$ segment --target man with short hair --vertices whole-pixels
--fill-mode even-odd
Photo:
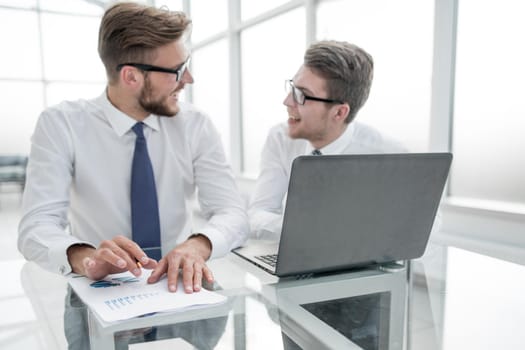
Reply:
[[[373,76],[373,61],[371,56],[364,50],[350,43],[334,41],[321,41],[310,46],[304,55],[304,62],[292,80],[285,81],[288,94],[284,101],[288,114],[288,123],[275,126],[270,130],[262,153],[260,174],[250,201],[249,212],[252,236],[256,238],[279,239],[282,225],[283,200],[286,194],[293,160],[300,155],[319,155],[372,153],[395,153],[407,151],[401,144],[382,135],[373,128],[354,121],[357,114],[368,98]]]
[[[23,200],[23,215],[19,228],[19,249],[28,260],[33,260],[49,270],[63,274],[74,272],[95,279],[127,270],[138,276],[141,272],[140,266],[153,270],[147,282],[155,283],[166,273],[169,290],[176,291],[180,269],[185,292],[200,291],[203,276],[210,283],[214,277],[206,265],[206,259],[223,255],[243,242],[248,230],[248,220],[230,168],[226,161],[219,135],[208,117],[189,104],[178,101],[185,85],[193,83],[193,77],[188,69],[190,54],[185,44],[192,24],[185,14],[132,3],[118,3],[106,10],[101,22],[98,51],[107,73],[108,83],[105,92],[96,99],[62,103],[43,111],[33,134],[26,189]],[[196,232],[192,230],[190,198],[198,189],[199,201],[207,223]]]

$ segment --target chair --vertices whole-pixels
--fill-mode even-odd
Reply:
[[[7,183],[12,183],[20,185],[22,192],[25,186],[26,174],[26,169],[28,160],[28,156],[0,156],[0,185]]]

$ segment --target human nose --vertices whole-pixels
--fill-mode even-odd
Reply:
[[[295,102],[292,96],[292,92],[290,91],[286,96],[284,100],[283,99],[283,104],[288,107],[293,107],[295,103]]]
[[[194,81],[194,79],[192,75],[189,70],[190,69],[186,69],[183,74],[181,81],[182,82],[185,84],[192,84]]]

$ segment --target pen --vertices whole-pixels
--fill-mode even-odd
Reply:
[[[142,264],[136,259],[135,259],[137,267],[142,269]]]

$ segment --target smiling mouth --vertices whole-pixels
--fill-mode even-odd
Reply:
[[[179,88],[175,90],[170,94],[170,96],[171,98],[177,100],[178,100],[180,93],[181,90],[183,90]]]
[[[177,97],[180,91],[184,89],[184,85],[179,85],[181,86],[178,86],[172,91],[171,96],[173,96]]]

